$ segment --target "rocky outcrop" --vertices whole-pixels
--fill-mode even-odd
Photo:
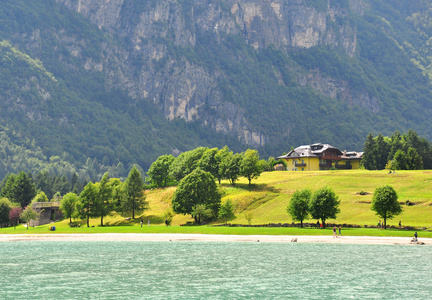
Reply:
[[[317,70],[314,71],[306,74],[301,72],[297,73],[297,81],[303,86],[309,86],[327,96],[333,99],[344,102],[351,106],[356,105],[370,112],[377,113],[381,111],[379,104],[378,98],[370,95],[367,91],[354,91],[346,80],[337,80],[323,75]]]
[[[118,44],[104,45],[102,60],[86,59],[82,66],[89,71],[105,72],[110,87],[124,89],[137,101],[147,98],[160,108],[167,119],[182,118],[189,122],[197,120],[219,132],[227,133],[237,136],[240,141],[253,146],[264,145],[268,139],[259,129],[250,125],[241,107],[225,100],[219,87],[219,80],[225,76],[221,71],[211,71],[189,60],[187,56],[170,53],[166,43],[171,42],[176,46],[184,49],[195,48],[198,34],[206,34],[216,41],[224,39],[227,34],[242,35],[247,43],[258,51],[271,45],[284,51],[300,48],[308,48],[320,45],[343,48],[348,56],[356,56],[356,30],[349,20],[349,9],[333,1],[322,1],[319,7],[308,5],[302,0],[229,0],[223,1],[201,0],[186,2],[175,0],[160,0],[140,2],[124,0],[55,0],[86,17],[100,29],[128,41],[129,49]],[[340,94],[343,101],[357,104],[373,112],[379,111],[379,107],[375,99],[364,92],[353,94],[346,82],[337,82],[331,79],[312,74],[298,79],[301,84],[313,86],[317,90],[333,98]],[[86,46],[77,41],[68,48],[72,55],[79,57],[81,48]],[[359,14],[364,10],[361,0],[351,0],[352,5]]]

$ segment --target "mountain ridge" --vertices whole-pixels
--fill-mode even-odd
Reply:
[[[7,0],[0,10],[1,18],[0,39],[44,68],[35,71],[29,64],[13,73],[7,63],[7,51],[1,51],[2,87],[0,117],[1,125],[35,141],[46,157],[67,155],[74,169],[81,169],[89,158],[106,164],[104,170],[121,163],[127,168],[137,163],[145,170],[160,154],[174,154],[200,146],[221,147],[226,144],[237,152],[250,147],[258,148],[263,156],[276,156],[296,145],[324,142],[350,150],[360,150],[368,132],[389,134],[395,130],[406,132],[410,127],[426,138],[431,139],[429,116],[432,106],[426,44],[428,36],[426,7],[431,7],[431,1],[409,4],[398,1],[381,0],[319,1],[306,0],[200,1],[155,0],[144,2],[123,0],[101,1],[80,0],[16,1]],[[43,72],[50,74],[58,81],[50,82],[42,77]]]

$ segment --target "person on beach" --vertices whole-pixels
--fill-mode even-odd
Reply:
[[[140,223],[141,228],[143,225],[143,220],[141,218]]]
[[[336,227],[334,227],[333,230],[333,238],[336,238],[337,236],[336,231]]]
[[[148,219],[148,227],[150,224],[150,219]]]
[[[401,221],[399,221],[399,228],[401,228]]]
[[[418,236],[416,231],[414,234],[414,239],[416,243],[418,240]]]
[[[340,225],[338,229],[339,235],[340,237],[341,235],[341,227]]]
[[[317,229],[321,228],[320,227],[320,223],[318,219],[317,221]]]

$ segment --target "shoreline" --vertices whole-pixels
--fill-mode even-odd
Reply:
[[[411,243],[412,237],[386,237],[364,236],[343,236],[335,238],[332,236],[313,236],[303,235],[299,236],[291,235],[236,235],[204,234],[157,233],[97,233],[93,234],[0,234],[0,242],[27,241],[126,241],[171,242],[187,241],[206,242],[264,242],[287,243],[295,241],[301,243],[319,243],[342,244],[365,244],[388,245],[415,245],[415,243]],[[419,242],[425,245],[432,245],[432,238],[419,238]]]

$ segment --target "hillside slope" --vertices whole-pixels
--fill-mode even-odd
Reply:
[[[115,0],[49,0],[21,1],[5,0],[0,9],[1,73],[0,90],[0,124],[5,130],[0,137],[11,140],[11,132],[17,132],[45,157],[37,164],[10,164],[5,154],[0,162],[7,167],[4,173],[49,168],[58,172],[62,171],[49,165],[51,157],[69,166],[63,172],[80,172],[81,176],[91,178],[109,170],[112,176],[124,176],[133,162],[145,169],[160,155],[167,153],[175,154],[199,146],[222,146],[226,144],[237,152],[250,147],[259,148],[261,156],[278,155],[299,143],[328,142],[342,149],[360,150],[368,132],[389,134],[396,129],[405,132],[411,128],[430,140],[432,101],[429,74],[431,56],[427,47],[430,35],[428,12],[432,1],[415,2],[382,0],[319,1],[305,0],[200,1],[157,0],[147,1]],[[23,155],[16,151],[12,155],[23,161]],[[88,170],[90,164],[97,167],[92,171]]]
[[[266,172],[261,175],[253,189],[249,189],[247,182],[244,178],[234,187],[227,184],[222,184],[224,193],[222,202],[230,199],[236,207],[235,211],[236,217],[228,222],[235,224],[247,224],[245,217],[245,212],[253,214],[252,224],[285,223],[291,223],[292,219],[286,210],[292,195],[296,190],[308,188],[314,191],[327,185],[333,189],[341,202],[340,207],[341,211],[336,220],[327,220],[328,223],[367,225],[377,225],[379,218],[370,208],[373,193],[377,187],[386,184],[392,185],[398,194],[398,201],[405,203],[408,199],[412,205],[403,205],[403,213],[392,220],[388,220],[387,224],[396,226],[400,220],[404,226],[425,227],[432,228],[432,221],[430,217],[432,213],[432,193],[430,186],[432,175],[431,171],[399,171],[394,174],[389,174],[385,171],[372,171],[351,170],[347,171],[293,172]],[[149,210],[144,213],[144,217],[152,216],[155,222],[163,223],[162,215],[170,206],[170,200],[176,188],[167,188],[148,192]],[[189,216],[177,215],[174,219],[174,224],[177,225],[193,219]],[[360,195],[361,191],[369,193],[365,195]],[[307,222],[316,223],[316,220],[308,220]]]

